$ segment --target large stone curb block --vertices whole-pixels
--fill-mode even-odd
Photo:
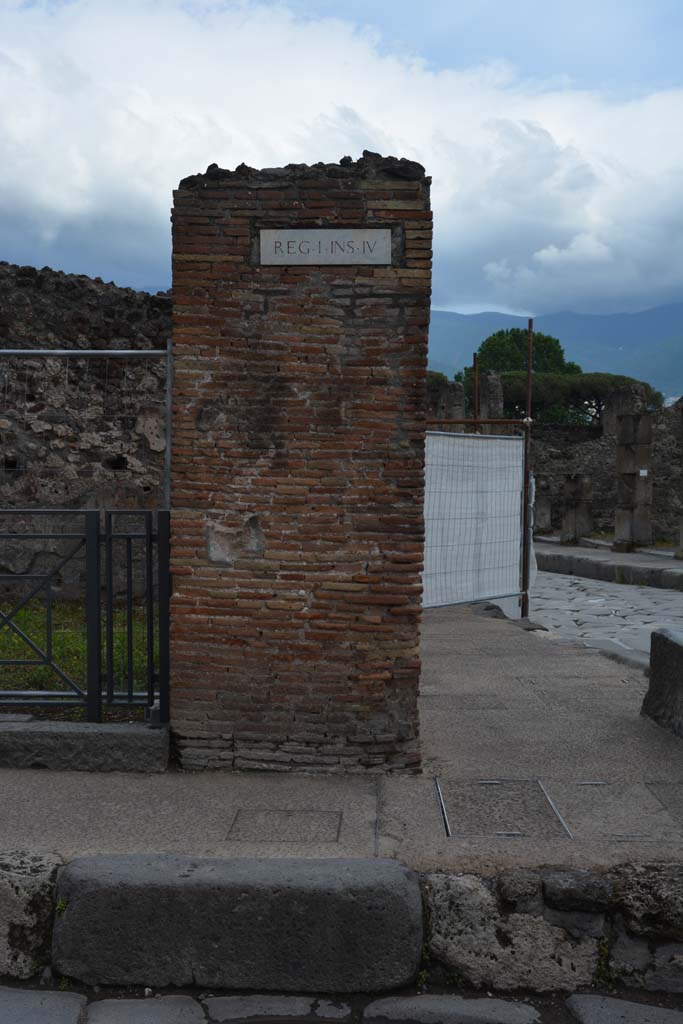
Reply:
[[[166,996],[160,998],[104,1000],[91,1004],[88,1010],[87,1024],[206,1024],[206,1018],[199,1004],[188,996]]]
[[[390,860],[261,860],[255,859],[205,860],[169,855],[89,856],[73,861],[60,872],[57,889],[58,905],[65,909],[56,918],[53,940],[53,964],[59,972],[89,984],[174,986],[197,985],[214,987],[309,992],[363,992],[394,988],[409,983],[417,973],[422,949],[422,903],[416,874]]]
[[[683,1012],[660,1008],[607,997],[588,995],[573,995],[567,1001],[567,1006],[574,1017],[582,1024],[683,1024]]]
[[[546,550],[537,546],[535,550],[537,566],[540,571],[570,575],[588,579],[664,589],[683,590],[683,570],[679,569],[614,561],[590,555],[578,555],[568,552],[553,550]]]
[[[0,976],[21,979],[28,979],[41,967],[49,963],[52,924],[54,884],[60,861],[51,855],[39,855],[13,852],[0,854]]]
[[[537,1024],[540,1020],[538,1012],[532,1007],[491,998],[469,999],[447,995],[423,995],[414,997],[384,999],[370,1004],[364,1011],[363,1021],[375,1024]]]
[[[169,729],[153,729],[140,724],[106,724],[32,721],[27,723],[11,722],[0,722],[0,768],[45,768],[58,770],[160,772],[167,769],[169,754]]]
[[[642,706],[642,714],[651,718],[661,726],[670,730],[677,736],[683,737],[683,632],[661,629],[653,632],[651,636],[649,687]]]
[[[0,1007],[2,1024],[81,1024],[86,1003],[85,996],[70,993],[29,991],[18,989],[0,988]]]
[[[670,589],[683,590],[683,570],[679,569],[664,569],[661,574],[662,584],[662,588]]]

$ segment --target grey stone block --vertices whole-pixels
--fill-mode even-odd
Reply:
[[[498,893],[502,903],[520,913],[542,914],[543,908],[541,878],[537,872],[527,869],[513,869],[502,872],[498,877]]]
[[[649,687],[642,706],[641,713],[653,719],[657,724],[672,731],[675,735],[683,737],[683,633],[671,630],[661,629],[653,632],[651,637]]]
[[[551,572],[566,574],[571,574],[572,568],[572,556],[559,552],[551,551],[547,551],[536,548],[535,551],[537,562],[537,566],[540,571]]]
[[[469,999],[447,995],[420,995],[422,996],[387,998],[372,1003],[364,1010],[363,1021],[390,1022],[399,1024],[536,1024],[540,1019],[538,1012],[532,1006],[491,998]]]
[[[675,1010],[664,1009],[607,997],[587,995],[573,995],[567,1001],[567,1005],[573,1016],[582,1024],[683,1024],[683,1013]]]
[[[248,995],[208,998],[204,1003],[209,1019],[214,1024],[247,1024],[254,1021],[308,1021],[345,1021],[351,1018],[351,1007],[347,1004],[339,1004],[329,1001],[300,996],[262,995]]]
[[[545,908],[544,917],[547,922],[555,927],[564,929],[567,933],[576,938],[587,936],[595,938],[603,938],[605,926],[605,916],[601,914],[595,914],[579,911],[559,911],[552,908]]]
[[[169,753],[169,729],[152,729],[140,724],[108,724],[32,721],[27,723],[11,722],[0,722],[0,768],[45,768],[58,770],[160,772],[167,768]]]
[[[610,952],[610,970],[617,976],[632,987],[641,987],[644,973],[651,965],[653,956],[649,943],[642,939],[636,938],[628,934],[624,929],[622,923],[618,919],[618,932]]]
[[[650,991],[683,994],[683,943],[661,945],[655,949],[653,970],[645,975],[645,987]]]
[[[168,855],[89,856],[71,862],[60,873],[56,895],[66,909],[56,920],[53,938],[53,965],[62,973],[91,984],[197,985],[258,990],[358,992],[388,989],[409,983],[417,973],[422,947],[422,905],[417,875],[394,861],[375,859],[258,859],[206,860]]]
[[[83,1009],[86,1003],[85,997],[74,993],[48,992],[37,992],[18,989],[0,988],[0,1021],[4,1024],[80,1024]]]
[[[572,556],[572,565],[571,570],[572,574],[583,578],[594,579],[599,578],[597,574],[599,570],[597,560],[589,556],[577,556]]]
[[[680,569],[664,569],[661,574],[663,587],[668,589],[683,590],[683,571]]]
[[[109,999],[91,1004],[88,1011],[88,1024],[206,1024],[206,1017],[199,1003],[187,996],[167,996],[159,998],[135,999],[131,1000],[121,999]]]
[[[49,961],[50,943],[52,927],[54,882],[60,861],[55,856],[10,852],[0,854],[0,976],[24,979],[29,978]]]
[[[552,871],[545,874],[543,880],[543,889],[546,902],[549,906],[561,911],[581,911],[591,913],[600,913],[607,909],[613,890],[613,885],[610,880],[583,869]]]

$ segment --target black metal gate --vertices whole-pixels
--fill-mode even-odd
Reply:
[[[170,513],[166,510],[153,511],[43,510],[0,510],[0,686],[0,706],[83,706],[88,721],[102,721],[103,708],[152,707],[159,722],[169,721],[169,606],[170,594],[169,549]],[[29,569],[8,572],[1,553],[3,542],[22,554]],[[13,670],[20,675],[20,681],[6,688]],[[45,544],[52,545],[52,565],[44,550]],[[64,597],[68,573],[71,600]],[[59,528],[66,518],[76,525]],[[61,610],[68,611],[66,624]]]

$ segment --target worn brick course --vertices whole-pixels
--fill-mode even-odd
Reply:
[[[428,180],[419,164],[366,154],[358,162],[256,171],[242,166],[232,173],[215,168],[181,182],[173,209],[174,376],[172,678],[173,727],[184,766],[404,770],[419,766],[417,695],[420,666],[418,651],[423,541],[423,458],[431,235]],[[392,227],[393,266],[259,266],[259,228],[284,227]]]

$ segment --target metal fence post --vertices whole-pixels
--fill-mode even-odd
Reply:
[[[100,510],[88,510],[85,515],[86,565],[86,627],[87,649],[87,720],[91,722],[101,722],[102,705],[101,680],[101,610],[100,587]]]
[[[523,534],[522,540],[521,601],[521,618],[529,618],[529,596],[531,552],[532,540],[531,536],[532,522],[530,500],[532,397],[533,350],[534,338],[534,321],[530,318],[528,322],[527,353],[527,384],[525,425],[524,438],[524,472],[522,524]]]
[[[159,712],[160,722],[165,723],[169,721],[170,713],[170,696],[169,691],[170,677],[169,625],[171,588],[170,565],[170,510],[158,510],[157,515],[157,556],[158,578],[158,633],[159,655]]]

